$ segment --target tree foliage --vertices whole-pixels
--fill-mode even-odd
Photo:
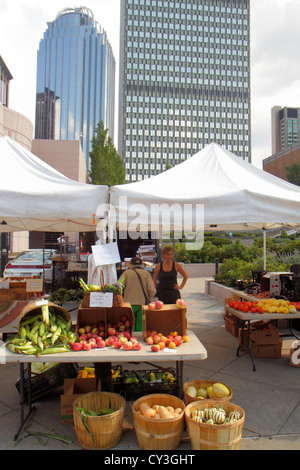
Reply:
[[[111,138],[108,134],[108,129],[104,129],[104,124],[102,120],[97,127],[92,142],[92,149],[89,153],[90,159],[90,167],[89,176],[92,184],[104,185],[111,186],[125,183],[125,172],[121,158],[118,154],[114,146]]]
[[[287,178],[290,183],[300,186],[300,164],[295,162],[290,165],[286,167],[287,174]]]

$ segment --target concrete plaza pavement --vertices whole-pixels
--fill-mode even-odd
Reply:
[[[239,450],[300,450],[300,369],[289,365],[289,348],[295,337],[284,337],[281,358],[256,358],[256,371],[253,371],[250,356],[246,351],[237,356],[238,339],[225,330],[224,321],[224,302],[205,294],[205,278],[189,278],[182,294],[187,304],[188,329],[193,330],[207,350],[208,359],[200,361],[187,361],[184,365],[184,382],[197,379],[206,379],[220,381],[230,386],[233,392],[232,402],[242,407],[245,411],[245,421]],[[60,419],[60,395],[63,389],[58,389],[34,404],[35,409],[25,426],[32,431],[56,433],[70,439],[72,443],[68,445],[50,438],[44,447],[34,436],[21,440],[16,444],[14,436],[19,426],[20,414],[19,395],[15,385],[19,375],[19,365],[11,364],[0,364],[0,450],[81,450],[72,424],[61,424]],[[121,442],[112,450],[115,452],[140,450],[136,439],[131,408],[132,403],[127,401]],[[186,429],[179,450],[186,451],[192,450]],[[128,363],[129,368],[137,367],[144,368],[142,363],[138,367]],[[22,430],[20,437],[27,434]]]

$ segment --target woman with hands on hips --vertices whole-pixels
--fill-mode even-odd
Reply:
[[[154,269],[153,277],[153,281],[155,286],[157,290],[156,297],[165,304],[175,304],[177,299],[181,298],[180,290],[184,287],[186,283],[188,278],[187,274],[181,265],[173,260],[173,256],[174,254],[172,246],[165,246],[162,250],[162,262],[157,264]],[[183,279],[180,285],[177,282],[177,273],[180,273]]]

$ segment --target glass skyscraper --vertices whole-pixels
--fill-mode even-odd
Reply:
[[[215,142],[251,163],[250,55],[250,0],[121,0],[120,69],[120,81],[118,151],[124,162],[127,182],[147,178],[183,161],[196,153],[211,142]]]
[[[102,120],[112,139],[114,135],[115,74],[115,61],[112,49],[105,32],[95,20],[92,12],[86,7],[67,8],[59,12],[54,21],[48,23],[48,27],[40,42],[37,57],[36,117],[35,122],[35,139],[80,140],[83,151],[85,155],[87,168],[89,168],[89,152],[91,148],[91,141],[98,123]]]

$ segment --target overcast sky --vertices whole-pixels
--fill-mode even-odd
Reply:
[[[276,105],[294,107],[300,107],[300,61],[299,57],[300,35],[300,0],[250,0],[251,6],[251,92],[252,114],[252,163],[262,169],[262,159],[271,155],[271,108]],[[36,58],[39,42],[47,28],[47,22],[53,21],[60,10],[64,8],[83,5],[91,9],[97,22],[103,27],[106,32],[117,62],[119,55],[119,34],[120,0],[86,0],[77,4],[65,4],[60,0],[0,0],[0,54],[13,76],[10,86],[10,108],[26,116],[34,123],[36,75]],[[118,89],[118,78],[116,84],[116,93]]]

